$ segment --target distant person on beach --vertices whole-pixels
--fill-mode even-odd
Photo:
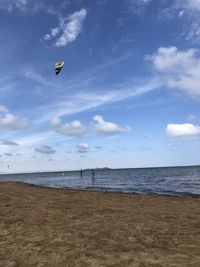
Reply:
[[[83,172],[81,168],[80,173],[80,177],[83,177]]]

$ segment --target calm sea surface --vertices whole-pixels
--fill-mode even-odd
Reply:
[[[95,178],[92,178],[91,171],[83,171],[83,177],[80,177],[80,171],[74,171],[58,172],[42,173],[14,174],[0,174],[0,181],[19,181],[42,186],[57,188],[63,188],[78,189],[98,191],[120,192],[144,194],[176,195],[179,196],[192,195],[200,196],[200,166],[194,166],[192,167],[177,167],[155,168],[127,169],[99,170],[95,170]]]

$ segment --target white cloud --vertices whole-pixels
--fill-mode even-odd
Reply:
[[[148,5],[154,0],[126,0],[127,5],[130,12],[135,14],[139,15],[145,11],[146,7],[148,7]]]
[[[199,18],[200,12],[200,0],[174,0],[172,5],[164,10],[161,14],[160,18],[164,17],[168,17],[169,19],[173,17],[177,18],[182,19],[183,31],[179,33],[181,38],[185,37],[185,40],[190,42],[191,43],[198,43],[200,40],[200,16]]]
[[[12,146],[16,146],[20,144],[17,143],[9,140],[1,139],[0,141],[0,145]]]
[[[200,135],[200,126],[197,126],[190,123],[185,123],[183,124],[168,124],[166,130],[166,131],[169,136],[176,137],[188,137]]]
[[[27,78],[31,79],[36,82],[43,85],[50,85],[50,84],[42,75],[32,68],[28,69],[27,68],[24,72],[24,76]]]
[[[46,155],[54,154],[56,152],[51,146],[45,145],[46,146],[42,146],[40,147],[35,149],[35,151],[40,153],[43,154],[48,154]]]
[[[178,14],[178,17],[182,17],[184,14],[185,13],[184,10],[180,10]]]
[[[86,143],[79,143],[77,146],[77,152],[80,153],[87,153],[89,150],[89,145]]]
[[[180,35],[185,36],[185,40],[195,43],[200,41],[200,21],[199,17],[200,9],[200,0],[176,0],[174,4],[170,10],[169,8],[169,12],[171,13],[175,16],[177,16],[177,10],[179,18],[183,18],[187,20],[183,20],[184,29],[185,29],[183,33]]]
[[[83,134],[85,130],[85,126],[79,121],[77,120],[69,122],[68,123],[62,124],[61,121],[58,117],[54,117],[51,121],[51,124],[54,130],[57,132],[66,136],[69,136],[74,137],[79,136]]]
[[[54,27],[56,28],[52,28],[49,34],[47,34],[44,36],[44,40],[47,41],[52,39],[52,38],[57,36],[61,29],[60,27]]]
[[[180,51],[175,47],[160,47],[156,53],[151,56],[145,57],[152,62],[153,69],[157,71],[161,75],[164,80],[167,87],[179,90],[184,92],[192,96],[200,96],[200,59],[198,55],[198,50],[192,49],[185,51]]]
[[[158,88],[162,85],[157,79],[153,79],[148,81],[143,85],[136,85],[132,83],[125,83],[121,85],[119,89],[110,88],[107,90],[103,90],[100,92],[90,92],[92,91],[84,92],[78,92],[71,96],[68,93],[64,100],[60,101],[56,101],[52,104],[43,106],[37,110],[41,115],[38,123],[40,123],[51,120],[51,118],[55,116],[55,109],[58,117],[77,113],[101,106],[101,105],[113,103],[119,101],[132,97],[142,95]],[[77,89],[82,83],[76,85]]]
[[[102,146],[96,146],[93,148],[98,149],[102,149]]]
[[[23,117],[16,116],[10,113],[7,113],[0,117],[0,129],[17,130],[21,130],[29,127],[29,122],[27,118]]]
[[[17,141],[20,145],[25,146],[30,146],[35,145],[41,143],[43,143],[48,140],[52,139],[53,135],[52,136],[52,132],[48,131],[50,132],[39,132],[29,135],[26,134],[26,135],[20,138],[19,137]]]
[[[6,10],[9,12],[15,12],[16,10],[21,11],[26,15],[32,13],[30,14],[34,14],[40,12],[40,11],[45,12],[50,15],[59,16],[59,10],[63,9],[62,4],[63,4],[62,1],[61,1],[55,5],[54,6],[52,2],[51,4],[49,0],[0,0],[0,10]]]
[[[20,157],[24,155],[21,153],[16,153],[15,156]]]
[[[152,0],[136,0],[136,3],[140,4],[145,5],[149,4]]]
[[[161,19],[166,19],[170,20],[175,18],[176,20],[179,19],[181,20],[183,30],[179,33],[179,35],[181,39],[185,36],[185,40],[195,43],[200,41],[200,19],[199,15],[200,11],[200,0],[173,0],[169,5],[169,1],[165,1],[167,5],[168,6],[164,8],[159,11],[158,16]],[[156,4],[156,0],[151,0],[154,1]],[[141,0],[136,0],[139,1]]]
[[[191,25],[188,32],[186,34],[186,40],[195,43],[200,41],[200,22],[196,22],[198,21],[191,23]]]
[[[188,115],[188,119],[187,117],[188,121],[194,121],[196,118],[196,116],[192,114]]]
[[[87,158],[87,155],[80,155],[81,158]]]
[[[182,16],[185,12],[183,11],[192,12],[199,12],[200,10],[200,0],[173,0],[171,6],[166,7],[165,11],[172,12],[176,10],[180,11],[178,12],[179,16]],[[133,1],[144,2],[148,3],[156,0],[149,0],[145,1],[141,0],[131,0]]]
[[[62,47],[76,40],[81,31],[83,22],[84,21],[87,14],[87,11],[84,9],[79,10],[81,11],[76,12],[69,16],[67,23],[64,26],[63,34],[57,39],[56,44],[57,47]]]
[[[7,107],[6,107],[2,105],[0,105],[0,112],[4,113],[8,113],[8,111]]]
[[[14,0],[13,2],[15,3],[16,7],[20,8],[26,6],[27,2],[27,0]],[[8,1],[9,0],[7,0],[7,1]]]
[[[152,60],[153,65],[154,69],[160,72],[169,73],[177,72],[187,70],[189,63],[189,68],[192,65],[195,58],[195,52],[197,52],[193,49],[188,50],[183,52],[178,50],[176,47],[160,47],[156,53],[151,56],[147,56],[147,59]]]
[[[129,7],[132,9],[136,9],[137,6],[146,6],[151,2],[154,0],[127,0],[128,2]]]
[[[93,127],[94,131],[98,134],[107,135],[113,135],[118,134],[124,132],[128,132],[132,129],[129,126],[121,127],[114,123],[113,122],[105,121],[102,116],[97,115],[93,117],[94,123],[93,122]]]
[[[10,12],[17,8],[18,9],[23,10],[25,9],[27,4],[27,0],[1,0],[0,3],[0,9],[2,9],[6,10]]]
[[[200,10],[200,0],[177,0],[176,3],[177,1],[177,5],[183,8],[187,9],[191,11],[199,12]]]
[[[87,14],[87,13],[86,9],[82,9],[79,11],[77,11],[72,14],[65,19],[61,17],[59,17],[59,24],[58,26],[51,29],[49,34],[48,32],[43,38],[46,42],[56,37],[58,37],[55,43],[56,48],[57,47],[61,47],[65,46],[70,43],[75,41],[82,29],[82,26]],[[58,38],[59,33],[61,33],[61,34]]]
[[[7,153],[7,152],[3,154],[6,156],[12,157],[12,153]]]

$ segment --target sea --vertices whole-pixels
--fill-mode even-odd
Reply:
[[[10,174],[0,174],[0,182],[7,181],[17,181],[35,185],[54,188],[86,190],[94,191],[113,192],[120,192],[133,194],[179,196],[187,196],[200,197],[200,166],[192,166],[188,167],[173,167],[151,168],[140,168],[118,169],[103,169],[95,170],[95,177],[92,176],[92,170],[83,170],[83,175],[81,176],[79,171],[45,172],[36,173]]]

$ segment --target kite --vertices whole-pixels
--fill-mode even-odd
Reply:
[[[64,65],[64,61],[57,61],[55,64],[55,74],[58,75],[62,69]]]

